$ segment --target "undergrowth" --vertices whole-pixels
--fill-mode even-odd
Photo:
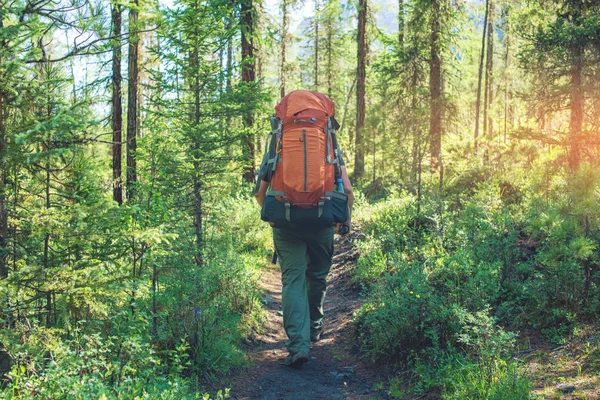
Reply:
[[[153,268],[156,283],[139,278],[128,284],[120,283],[116,268],[106,267],[116,278],[100,297],[79,305],[75,296],[64,304],[63,325],[45,327],[38,321],[22,318],[18,319],[10,330],[1,330],[0,340],[10,355],[12,367],[6,377],[2,397],[13,399],[45,398],[60,399],[203,399],[228,397],[227,391],[218,390],[221,380],[230,370],[243,365],[246,360],[240,346],[243,338],[260,329],[264,319],[264,312],[260,306],[256,281],[270,244],[268,231],[258,218],[254,198],[237,197],[219,202],[207,217],[202,265],[193,262],[194,243],[185,237],[187,218],[175,215],[170,221],[171,226],[168,231],[154,233],[157,238],[151,252],[145,253],[138,267]]]
[[[415,195],[400,192],[370,204],[364,200],[356,214],[362,222],[365,238],[357,244],[361,255],[351,274],[368,299],[355,315],[362,351],[374,361],[387,363],[412,375],[410,390],[414,395],[436,390],[447,399],[528,399],[532,384],[519,361],[515,359],[514,343],[519,331],[525,329],[537,331],[550,341],[562,344],[581,321],[595,320],[600,310],[600,260],[597,253],[600,243],[600,212],[597,206],[600,190],[600,170],[585,167],[567,179],[554,178],[552,182],[542,182],[516,174],[510,182],[493,176],[474,185],[463,179],[449,180],[441,196],[432,188],[428,197],[418,200]],[[546,175],[532,172],[533,177]]]

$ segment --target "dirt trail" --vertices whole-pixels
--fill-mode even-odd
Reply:
[[[357,253],[352,244],[359,234],[353,233],[345,237],[336,236],[334,262],[328,281],[328,289],[325,305],[325,332],[320,341],[313,345],[310,354],[310,360],[299,369],[293,369],[277,363],[288,354],[283,343],[287,338],[282,326],[282,316],[280,311],[281,297],[281,281],[279,267],[273,265],[266,271],[261,279],[261,287],[267,292],[263,303],[268,312],[268,322],[264,333],[256,338],[247,350],[252,361],[249,368],[241,373],[235,380],[230,393],[232,399],[264,399],[268,400],[283,399],[367,399],[382,398],[380,394],[372,391],[372,384],[364,367],[360,364],[351,321],[352,314],[360,305],[357,291],[351,287],[347,272],[349,268],[357,260]]]

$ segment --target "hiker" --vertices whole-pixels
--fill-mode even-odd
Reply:
[[[323,331],[323,307],[326,290],[326,279],[332,263],[334,229],[343,235],[350,230],[353,192],[334,132],[340,127],[334,117],[334,104],[326,95],[306,90],[290,92],[276,107],[276,118],[271,119],[273,130],[270,135],[258,175],[255,196],[262,208],[260,217],[272,226],[276,254],[279,258],[282,275],[282,305],[284,329],[289,339],[285,343],[290,354],[280,363],[293,367],[298,367],[307,361],[310,344],[319,340]]]

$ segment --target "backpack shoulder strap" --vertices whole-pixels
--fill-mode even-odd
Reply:
[[[266,176],[268,181],[270,182],[273,174],[276,169],[279,158],[279,151],[281,139],[283,123],[281,120],[278,120],[277,128],[275,128],[269,135],[268,144],[267,142],[268,150],[267,148],[268,154],[267,167]],[[272,124],[274,126],[273,121]]]
[[[334,159],[330,159],[329,156],[330,152],[328,148],[327,153],[328,155],[327,162],[334,164],[335,168],[335,176],[336,180],[341,177],[341,169],[340,154],[339,145],[337,140],[336,131],[340,126],[334,117],[328,117],[328,123],[327,127],[328,135],[327,145],[329,148],[329,137],[331,137],[331,141],[333,146]]]

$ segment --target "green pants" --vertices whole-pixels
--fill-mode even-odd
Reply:
[[[291,354],[309,351],[311,324],[314,330],[322,330],[323,305],[327,286],[326,281],[332,262],[334,229],[332,227],[315,230],[297,230],[281,228],[273,228],[273,234],[275,246],[279,259],[282,275],[282,305],[284,328],[289,339],[286,343],[288,350]]]

